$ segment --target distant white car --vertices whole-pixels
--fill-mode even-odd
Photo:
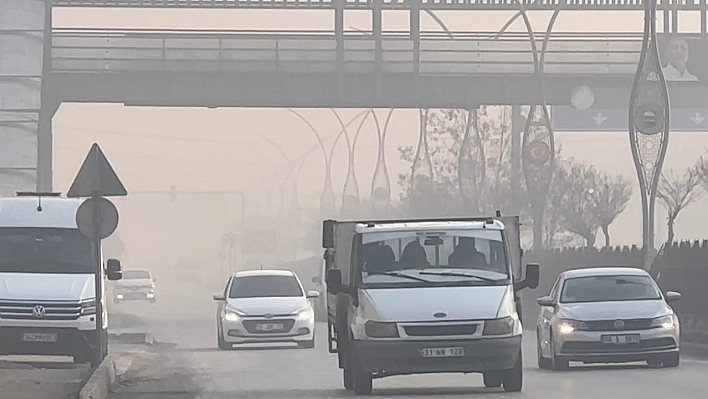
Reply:
[[[315,323],[314,312],[309,300],[320,296],[315,290],[305,293],[301,282],[293,272],[277,270],[252,271],[238,272],[229,279],[224,293],[215,295],[213,299],[219,302],[217,314],[217,337],[219,349],[230,349],[236,344],[259,343],[291,342],[305,348],[313,348],[315,344]]]
[[[571,361],[579,361],[585,363],[616,363],[645,361],[652,365],[676,368],[679,364],[679,320],[668,303],[680,299],[681,293],[670,291],[664,295],[650,275],[642,269],[620,267],[614,268],[594,268],[568,271],[561,274],[551,289],[550,295],[537,300],[541,308],[537,323],[537,355],[539,367],[543,369],[566,369]]]
[[[114,303],[119,303],[125,301],[148,301],[152,303],[156,303],[155,288],[155,281],[148,270],[124,270],[122,273],[122,280],[116,283],[114,293]]]

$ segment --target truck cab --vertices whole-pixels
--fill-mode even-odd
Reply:
[[[359,394],[371,394],[373,379],[397,375],[433,373],[483,373],[486,387],[502,387],[507,391],[520,391],[523,385],[521,308],[519,290],[538,286],[539,265],[529,265],[522,271],[518,217],[487,217],[489,218],[342,222],[329,219],[323,223],[323,241],[328,296],[327,300],[330,352],[338,354],[345,388]]]
[[[0,198],[0,355],[45,355],[70,356],[78,363],[91,363],[95,366],[103,360],[98,355],[97,345],[98,341],[95,281],[96,266],[93,241],[78,230],[76,223],[76,212],[82,200],[60,198],[53,194],[30,194],[9,198]],[[120,279],[120,266],[117,260],[109,260],[110,270],[101,269],[101,282],[106,277],[112,280]],[[101,318],[104,345],[107,345],[107,314],[104,302]]]

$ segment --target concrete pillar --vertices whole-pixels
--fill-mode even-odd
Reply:
[[[38,147],[38,135],[42,102],[42,84],[45,35],[52,34],[46,30],[46,16],[47,3],[41,0],[1,0],[0,8],[0,144],[0,196],[12,196],[17,191],[34,191],[37,187]]]
[[[515,215],[520,214],[523,198],[524,198],[522,188],[523,182],[521,165],[522,149],[522,138],[525,128],[526,120],[523,116],[521,106],[515,105],[512,106],[511,127],[511,161],[510,182],[512,187],[514,200],[513,207],[510,212]]]

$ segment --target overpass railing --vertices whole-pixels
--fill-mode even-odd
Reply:
[[[340,51],[335,36],[327,32],[273,32],[134,30],[108,31],[74,30],[56,30],[53,36],[53,71],[60,73],[83,72],[107,73],[130,72],[289,72],[297,73],[342,72],[362,73],[373,72],[379,67],[382,73],[419,73],[423,75],[483,75],[532,74],[534,69],[531,48],[527,34],[520,33],[452,33],[451,37],[443,33],[421,33],[419,50],[407,32],[387,32],[381,37],[379,58],[377,58],[377,44],[372,35],[360,32],[344,34]],[[545,70],[548,75],[626,75],[635,73],[642,37],[634,34],[600,34],[554,33],[549,40],[545,60]],[[536,37],[540,49],[543,35]]]

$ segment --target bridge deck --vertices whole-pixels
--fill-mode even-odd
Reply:
[[[334,9],[340,7],[347,9],[372,9],[377,0],[218,0],[52,0],[52,4],[56,7],[101,7],[124,8],[248,8],[258,9]],[[422,9],[441,10],[519,10],[519,0],[378,0],[382,9],[396,9],[400,10],[418,7]],[[643,6],[643,0],[521,0],[527,10],[553,10],[557,9],[570,10],[623,11],[640,10]],[[658,0],[658,9],[699,10],[706,10],[708,6],[705,0]]]

